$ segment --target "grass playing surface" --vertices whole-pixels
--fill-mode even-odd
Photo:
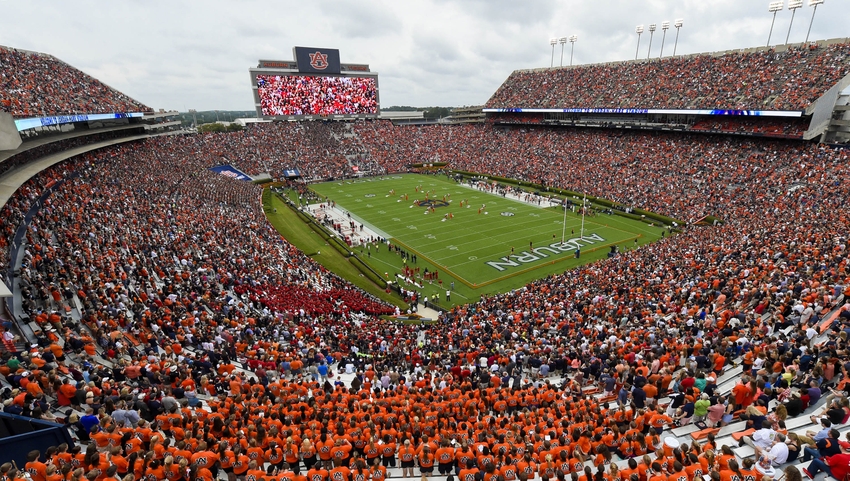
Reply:
[[[314,184],[311,188],[351,214],[353,219],[368,226],[419,259],[415,267],[439,270],[441,283],[427,284],[420,290],[438,297],[441,305],[451,305],[476,300],[481,294],[506,291],[517,288],[533,280],[605,257],[613,244],[619,245],[621,250],[659,239],[665,229],[619,216],[602,214],[585,217],[584,240],[580,236],[581,216],[567,211],[565,243],[561,243],[564,220],[563,210],[557,207],[544,208],[464,186],[444,176],[407,174],[390,176]],[[389,253],[385,247],[378,251],[361,249],[361,258],[380,272],[387,272],[391,278],[402,270],[403,263],[399,254]],[[445,201],[449,204],[426,214],[429,209],[413,202],[424,200]],[[455,285],[451,301],[445,301],[445,291],[453,281]],[[575,259],[574,251],[581,247],[581,258]],[[454,218],[444,219],[449,212]]]

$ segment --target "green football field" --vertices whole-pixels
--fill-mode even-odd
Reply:
[[[316,184],[310,185],[314,191],[351,214],[352,218],[418,258],[417,263],[407,265],[420,268],[420,273],[438,271],[440,281],[417,281],[423,286],[417,289],[446,306],[477,300],[480,295],[508,291],[540,278],[607,256],[611,246],[618,245],[621,251],[657,240],[666,229],[616,215],[601,214],[586,217],[583,238],[581,234],[582,217],[569,211],[564,222],[563,210],[557,207],[544,208],[470,188],[441,175],[424,175],[407,174]],[[401,256],[383,247],[376,251],[360,247],[360,257],[394,281],[404,266]],[[445,291],[454,283],[451,300],[445,300]],[[575,259],[575,251],[580,248],[580,258]],[[436,204],[433,209],[422,204]]]

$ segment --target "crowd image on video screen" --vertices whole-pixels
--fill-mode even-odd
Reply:
[[[257,75],[258,93],[263,116],[318,115],[367,114],[378,114],[377,80],[372,77],[302,76],[273,75]]]

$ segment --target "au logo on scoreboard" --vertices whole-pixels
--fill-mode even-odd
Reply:
[[[318,51],[312,54],[309,54],[310,58],[310,66],[317,70],[324,70],[328,68],[328,55],[320,52],[322,51]]]
[[[299,72],[304,73],[340,74],[341,69],[339,49],[335,49],[304,47],[294,47],[293,50]]]

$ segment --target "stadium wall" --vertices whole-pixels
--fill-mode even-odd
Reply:
[[[20,134],[17,129],[14,119],[8,112],[0,112],[0,151],[10,150],[14,150],[20,147],[22,140]]]
[[[812,114],[812,119],[808,129],[804,136],[804,140],[810,140],[823,134],[827,129],[832,119],[833,113],[840,93],[848,86],[850,86],[850,73],[843,78],[823,95],[807,110],[807,114]]]
[[[27,453],[33,450],[37,450],[43,453],[49,446],[56,446],[65,443],[73,447],[74,441],[65,427],[55,423],[38,420],[32,418],[0,412],[0,451],[4,462],[13,460],[22,468],[27,462]]]

